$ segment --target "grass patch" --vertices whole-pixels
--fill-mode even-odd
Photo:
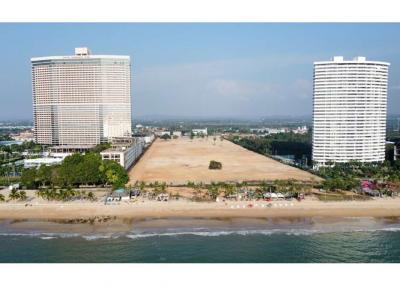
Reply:
[[[336,201],[364,201],[372,199],[368,196],[367,196],[356,194],[351,195],[342,193],[340,192],[333,192],[331,193],[327,193],[315,194],[317,198],[321,201],[327,201],[325,202]]]

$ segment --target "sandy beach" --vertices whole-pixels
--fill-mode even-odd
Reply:
[[[0,219],[33,219],[54,220],[102,217],[110,217],[116,219],[172,218],[178,217],[185,218],[283,218],[310,217],[395,217],[400,216],[400,198],[375,199],[370,201],[322,202],[311,198],[300,202],[296,201],[276,201],[271,203],[262,201],[247,202],[243,201],[215,202],[200,202],[180,201],[158,202],[154,201],[122,202],[111,205],[106,205],[102,202],[46,202],[16,203],[12,202],[6,203],[0,203]]]

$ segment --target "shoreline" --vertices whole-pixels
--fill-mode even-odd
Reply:
[[[185,218],[258,218],[279,218],[338,217],[400,217],[400,198],[391,199],[377,199],[366,201],[323,202],[310,199],[301,202],[293,201],[276,201],[271,203],[262,201],[249,201],[209,202],[196,202],[180,201],[158,202],[153,201],[137,202],[123,202],[113,205],[106,205],[100,202],[86,202],[82,201],[62,203],[57,202],[0,203],[0,219],[26,219],[55,220],[88,219],[96,217],[110,217],[118,219]]]

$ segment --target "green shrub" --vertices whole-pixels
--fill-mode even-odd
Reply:
[[[222,163],[217,161],[211,160],[209,164],[209,169],[222,169]]]

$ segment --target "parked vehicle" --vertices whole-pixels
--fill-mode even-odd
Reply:
[[[12,190],[16,190],[20,189],[20,184],[18,183],[14,184],[12,184],[9,186],[9,190],[12,191]]]

